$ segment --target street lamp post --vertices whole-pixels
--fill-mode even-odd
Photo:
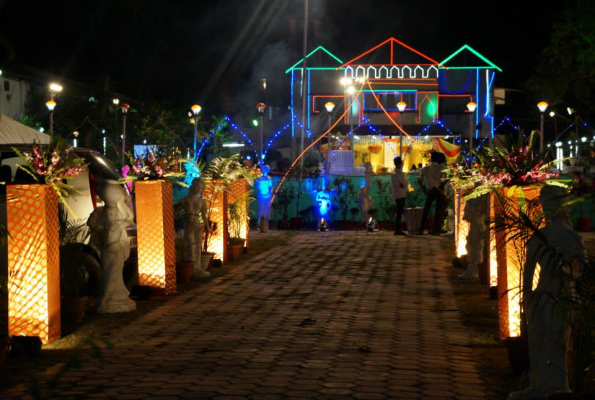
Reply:
[[[397,107],[399,111],[399,126],[403,129],[402,119],[402,115],[405,110],[407,105],[405,102],[401,101],[397,103]],[[399,156],[402,160],[403,154],[402,155],[403,148],[403,140],[402,129],[399,133]]]
[[[263,124],[264,116],[264,112],[266,107],[265,103],[260,102],[256,106],[260,116],[259,137],[259,165],[263,165],[263,150],[264,130],[264,122]],[[302,146],[303,144],[303,135],[302,137]]]
[[[73,142],[73,147],[76,148],[77,146],[77,139],[79,135],[79,132],[78,131],[74,131],[73,134],[74,137]]]
[[[123,115],[122,134],[122,143],[121,162],[121,166],[125,165],[125,154],[126,132],[126,121],[127,113],[130,108],[130,104],[125,103],[121,105],[121,110]]]
[[[192,106],[191,107],[192,113],[194,116],[194,154],[195,160],[197,157],[197,140],[198,120],[198,116],[202,109],[201,105],[196,104]]]
[[[332,125],[332,112],[335,106],[334,102],[328,102],[324,105],[327,111],[328,119],[328,128],[329,132],[327,132],[327,145],[325,173],[326,177],[326,185],[329,186],[330,172],[330,168],[331,146],[331,134],[330,130]]]
[[[50,143],[53,139],[53,129],[54,121],[53,116],[56,105],[55,99],[55,95],[63,90],[63,88],[60,84],[54,83],[50,83],[49,87],[51,98],[46,104],[46,105],[50,111]]]
[[[470,114],[469,136],[469,154],[470,156],[473,149],[473,139],[475,127],[475,117],[474,113],[478,105],[474,102],[472,101],[467,104],[467,108]]]
[[[548,103],[543,101],[537,104],[537,106],[540,112],[540,148],[539,146],[540,153],[542,153],[544,148],[544,123],[545,111],[546,111],[548,107]]]
[[[115,125],[114,127],[116,132],[117,132],[118,126],[118,112],[117,112],[119,107],[118,106],[120,102],[121,101],[117,98],[111,99],[114,106],[115,114]]]

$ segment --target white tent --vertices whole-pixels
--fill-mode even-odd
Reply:
[[[49,135],[40,132],[24,125],[5,115],[0,113],[0,144],[32,144],[33,142],[45,144],[49,144],[50,140]]]

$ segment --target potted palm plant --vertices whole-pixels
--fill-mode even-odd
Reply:
[[[247,234],[247,228],[249,221],[249,217],[248,212],[250,203],[254,202],[254,197],[250,196],[250,192],[246,192],[238,196],[235,196],[228,205],[228,253],[229,261],[236,261],[240,256],[243,250],[246,240],[245,233],[243,237],[243,229]]]
[[[227,231],[226,226],[228,217],[226,212],[227,204],[227,196],[232,190],[233,183],[240,179],[246,179],[250,185],[252,184],[254,177],[251,169],[244,166],[239,162],[239,154],[235,154],[229,157],[217,157],[212,160],[205,172],[206,182],[206,188],[204,197],[207,202],[207,222],[210,228],[204,239],[204,253],[214,253],[212,258],[217,258],[223,261],[226,251],[227,244],[226,237]]]

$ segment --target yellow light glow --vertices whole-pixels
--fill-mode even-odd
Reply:
[[[191,106],[192,113],[196,116],[197,115],[201,112],[202,108],[200,105],[194,104],[196,105]]]
[[[397,103],[397,107],[399,111],[399,112],[403,112],[406,109],[407,105],[405,102],[401,101]]]
[[[58,201],[56,193],[50,185],[8,185],[7,190],[7,227],[11,234],[8,238],[8,266],[9,334],[20,336],[38,336],[43,343],[48,343],[61,337],[60,305],[59,235],[58,216]]]
[[[542,101],[537,104],[537,106],[541,113],[545,112],[549,105],[547,102]]]
[[[171,181],[159,181],[147,180],[147,181],[135,181],[137,228],[138,263],[139,284],[151,286],[165,291],[165,294],[176,293],[176,273],[175,234],[173,222],[173,190]]]
[[[328,113],[331,113],[333,110],[335,106],[336,105],[332,102],[327,102],[326,104],[325,102],[325,107]]]
[[[477,104],[474,102],[469,102],[467,105],[467,110],[468,108],[469,112],[474,112],[477,107]]]
[[[60,92],[64,89],[63,88],[60,84],[55,83],[51,83],[49,86],[49,89],[54,92]]]
[[[52,111],[54,110],[57,104],[55,101],[51,100],[46,102],[46,105],[49,110]]]

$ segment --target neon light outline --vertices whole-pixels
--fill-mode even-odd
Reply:
[[[485,57],[475,50],[469,45],[465,44],[455,52],[448,57],[440,63],[443,66],[450,60],[461,52],[467,50],[471,52],[487,64],[490,66],[488,67],[485,66],[481,67],[447,67],[453,69],[497,69],[500,73],[503,70],[501,69]]]
[[[395,42],[408,50],[420,56],[433,63],[432,65],[441,64],[437,61],[429,57],[415,49],[409,46],[393,37],[392,37],[375,46],[363,53],[351,60],[341,65],[337,70],[341,68],[351,64],[355,61],[376,50],[386,44],[390,42],[393,47]],[[392,58],[390,65],[392,65]]]
[[[344,63],[341,60],[325,48],[323,46],[319,46],[311,52],[305,57],[308,58],[312,55],[319,50],[322,50],[334,59],[340,63]],[[303,62],[303,58],[296,63],[285,71],[286,75],[289,71],[291,71],[298,65]],[[333,69],[337,70],[337,68],[325,67],[316,67],[314,68],[306,68],[309,69]]]
[[[294,71],[292,68],[291,73],[291,114],[292,122],[291,120],[292,129],[291,133],[292,139],[295,135],[295,126],[294,122],[295,118],[294,111]]]

